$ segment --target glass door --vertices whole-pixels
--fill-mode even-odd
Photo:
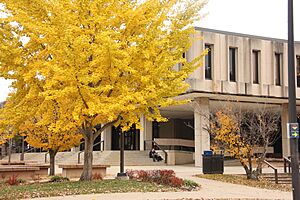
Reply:
[[[123,133],[124,135],[124,149],[127,150],[139,150],[140,135],[139,134],[140,132],[138,128],[137,130],[135,125],[133,125],[129,130]],[[120,150],[120,142],[121,138],[120,136],[122,132],[120,127],[112,127],[112,150]]]

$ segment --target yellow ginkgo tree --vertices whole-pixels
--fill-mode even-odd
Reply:
[[[58,152],[68,150],[74,147],[79,145],[81,140],[83,136],[77,129],[73,129],[62,131],[58,131],[55,129],[50,128],[51,124],[55,123],[58,118],[59,113],[57,112],[58,108],[56,102],[51,100],[51,104],[47,106],[47,110],[51,110],[53,112],[42,112],[44,115],[37,116],[39,115],[37,113],[35,117],[28,118],[19,128],[20,134],[26,136],[25,141],[33,147],[37,148],[41,148],[49,152],[50,162],[50,171],[49,175],[55,175],[55,157]],[[40,122],[42,118],[47,118],[48,121],[48,125],[43,123],[41,126]]]
[[[183,81],[200,65],[200,60],[204,54],[188,61],[182,56],[190,47],[193,41],[191,36],[195,31],[193,25],[194,21],[199,19],[199,12],[205,2],[199,0],[55,0],[1,0],[0,12],[4,13],[0,19],[0,70],[0,77],[14,80],[12,86],[15,90],[8,99],[9,103],[5,106],[3,126],[10,124],[17,129],[29,116],[51,116],[52,109],[46,109],[51,101],[55,101],[59,115],[57,119],[49,124],[49,117],[43,117],[39,119],[39,126],[47,126],[49,130],[56,132],[68,132],[76,129],[83,134],[85,142],[84,159],[84,169],[80,180],[90,180],[92,173],[92,153],[94,140],[103,130],[112,125],[121,125],[124,131],[134,123],[138,125],[141,114],[145,115],[150,120],[164,120],[160,114],[159,108],[180,103],[172,98],[185,92],[189,85]],[[175,67],[179,62],[183,67],[177,71]]]
[[[79,145],[82,138],[82,134],[75,134],[68,132],[53,132],[49,130],[48,130],[46,126],[38,127],[40,126],[34,126],[33,124],[33,126],[23,129],[23,135],[26,135],[25,141],[33,147],[37,148],[41,148],[49,152],[50,162],[50,171],[49,175],[53,176],[54,174],[55,176],[55,157],[58,152],[67,150],[71,149],[71,148]]]

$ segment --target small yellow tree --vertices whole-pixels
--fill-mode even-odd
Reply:
[[[57,106],[57,119],[50,124],[47,117],[40,119],[39,124],[43,126],[47,125],[49,129],[55,132],[66,132],[77,128],[84,136],[85,143],[84,160],[84,168],[81,180],[91,180],[93,158],[92,153],[94,140],[103,130],[112,125],[121,125],[125,131],[134,123],[139,124],[139,119],[143,113],[149,120],[166,120],[160,116],[159,108],[181,103],[172,98],[184,92],[189,86],[184,81],[193,70],[200,65],[201,55],[189,62],[181,55],[188,50],[194,40],[190,37],[194,32],[193,22],[199,19],[199,10],[205,4],[201,0],[125,0],[121,1],[111,0],[39,0],[29,1],[3,0],[2,12],[7,16],[0,18],[0,52],[0,77],[16,80],[12,86],[16,89],[9,99],[10,103],[5,106],[5,118],[3,126],[10,124],[17,129],[24,120],[31,116],[51,116],[52,110],[47,108],[50,101],[55,101]],[[184,66],[179,70],[175,70],[174,66],[181,62]],[[27,43],[23,42],[27,38]]]
[[[55,129],[51,128],[51,124],[57,123],[59,113],[57,112],[58,108],[55,101],[49,101],[47,108],[46,106],[48,112],[40,110],[44,115],[38,115],[38,112],[35,117],[31,117],[25,121],[20,125],[20,134],[26,137],[25,141],[35,148],[41,148],[45,150],[49,151],[50,161],[50,175],[55,175],[55,157],[57,152],[67,150],[75,146],[78,146],[83,136],[77,129],[67,129],[63,131],[59,131]],[[41,124],[42,118],[47,118],[48,124]]]
[[[249,171],[247,163],[248,159],[252,157],[252,147],[246,143],[240,134],[240,123],[236,120],[235,116],[230,115],[229,112],[225,113],[221,111],[217,111],[215,115],[215,120],[212,120],[210,124],[210,132],[216,144],[211,146],[214,148],[219,148],[221,144],[225,149],[231,156],[240,160],[240,162],[245,170],[248,178],[251,174]]]
[[[279,115],[273,111],[269,111],[264,108],[260,108],[259,110],[242,111],[242,110],[225,109],[217,112],[212,116],[209,131],[213,139],[212,146],[215,148],[224,147],[227,152],[233,157],[239,159],[241,164],[245,170],[248,179],[258,179],[262,169],[262,163],[266,156],[268,146],[273,144],[278,139],[279,121]],[[257,155],[254,154],[254,148],[259,147],[263,150]],[[253,164],[256,163],[256,169]]]
[[[27,126],[23,133],[26,136],[25,141],[32,146],[36,148],[41,148],[49,152],[50,160],[50,175],[55,175],[55,157],[57,153],[57,152],[62,151],[68,150],[73,147],[79,145],[82,138],[83,138],[82,134],[76,134],[68,132],[55,132],[51,131],[44,126],[35,126],[37,125],[29,126],[27,123]]]

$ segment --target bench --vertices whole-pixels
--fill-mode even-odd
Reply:
[[[7,161],[0,161],[0,165],[24,165],[37,164],[37,161],[11,161],[10,163]]]
[[[0,165],[25,165],[25,161],[10,161],[12,162],[4,161],[0,161]]]
[[[17,178],[26,179],[26,180],[31,179],[35,179],[37,175],[37,173],[40,169],[39,167],[23,166],[1,166],[0,169],[0,179],[6,179],[13,176],[17,176]]]
[[[38,167],[39,169],[40,170],[36,171],[36,175],[41,176],[47,176],[49,175],[48,170],[49,172],[50,165],[48,164],[43,164],[29,163],[25,163],[26,166],[31,167]]]
[[[73,165],[59,165],[59,168],[62,168],[62,175],[63,177],[72,178],[80,178],[81,175],[83,170],[83,164],[75,164]],[[107,176],[106,175],[106,171],[107,167],[111,167],[108,165],[93,165],[92,168],[92,173],[95,174],[99,174],[103,177]]]

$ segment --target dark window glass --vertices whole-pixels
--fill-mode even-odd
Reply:
[[[275,53],[275,84],[279,86],[281,85],[281,54],[279,53]]]
[[[236,80],[236,71],[237,61],[237,57],[236,52],[237,54],[237,49],[235,48],[229,48],[229,75],[230,81],[235,82]]]
[[[207,45],[204,46],[206,47],[204,48],[209,50],[207,55],[205,57],[205,79],[212,80],[212,45],[205,44]]]
[[[297,73],[297,87],[300,87],[300,55],[297,55],[296,58]]]
[[[258,84],[259,82],[259,77],[260,61],[260,51],[258,50],[254,50],[252,51],[253,57],[253,82],[254,84]]]
[[[182,69],[183,65],[183,63],[179,63],[178,67],[178,71],[180,71]],[[182,58],[186,58],[186,54],[185,51],[182,55]]]

